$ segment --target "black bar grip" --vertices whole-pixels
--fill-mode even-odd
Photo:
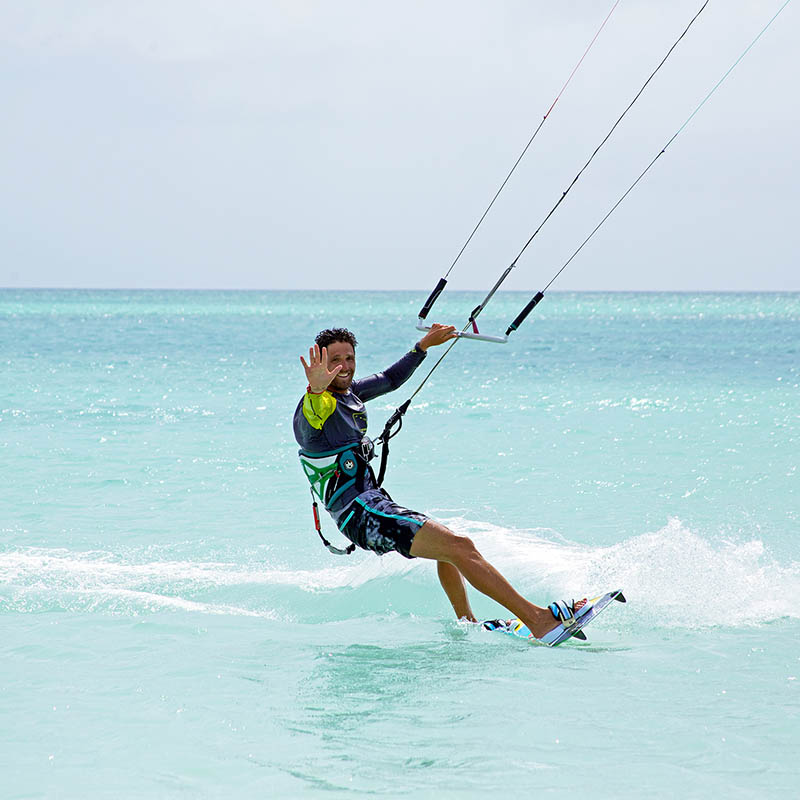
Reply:
[[[544,296],[543,292],[540,291],[534,296],[514,320],[506,331],[506,336],[510,335],[510,333],[518,329],[518,328],[537,304],[542,300]]]
[[[447,283],[446,278],[440,278],[437,285],[428,298],[419,313],[418,317],[425,320],[427,316],[438,297],[444,289]]]

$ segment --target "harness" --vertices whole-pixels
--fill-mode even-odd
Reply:
[[[361,492],[364,488],[364,477],[368,473],[376,480],[369,463],[374,456],[374,445],[366,435],[360,442],[349,444],[333,450],[315,453],[300,449],[298,453],[303,470],[310,483],[312,506],[315,528],[323,543],[330,552],[339,555],[351,554],[355,549],[355,545],[351,543],[347,548],[341,549],[334,546],[326,539],[322,532],[317,501],[322,502],[326,510],[330,510],[332,504],[346,491],[354,486]],[[339,527],[340,531],[346,525],[352,515],[352,511]]]

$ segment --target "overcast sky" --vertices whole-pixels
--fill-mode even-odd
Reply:
[[[322,289],[430,289],[445,270],[611,7],[614,0],[394,2],[273,0],[0,1],[0,91],[3,99],[0,156],[0,286],[58,287]],[[800,2],[792,3],[553,287],[558,289],[641,290],[799,290],[798,249]],[[486,289],[507,266],[700,6],[703,0],[622,0],[484,226],[451,276],[452,288]],[[783,0],[713,0],[519,263],[505,288],[540,289],[666,142],[779,7]]]

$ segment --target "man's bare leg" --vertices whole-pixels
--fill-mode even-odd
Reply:
[[[475,623],[477,620],[470,606],[462,574],[453,564],[443,561],[438,561],[437,565],[439,580],[452,605],[457,617]]]
[[[452,565],[477,589],[505,607],[525,624],[536,638],[540,638],[557,626],[549,610],[535,605],[523,598],[493,566],[483,558],[469,538],[456,535],[438,522],[429,519],[415,535],[410,552],[412,556],[437,560]]]

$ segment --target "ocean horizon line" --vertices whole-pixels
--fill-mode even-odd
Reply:
[[[0,292],[112,292],[204,293],[256,294],[273,293],[296,294],[339,293],[357,294],[372,293],[382,294],[401,293],[429,293],[431,288],[375,289],[344,289],[332,288],[298,289],[265,288],[161,287],[113,287],[9,286],[0,286]],[[629,295],[638,294],[661,295],[743,295],[776,294],[800,294],[800,289],[549,289],[547,294],[608,294]],[[495,294],[514,295],[529,295],[534,289],[501,289]],[[448,293],[459,294],[484,293],[486,287],[473,289],[448,289]]]

